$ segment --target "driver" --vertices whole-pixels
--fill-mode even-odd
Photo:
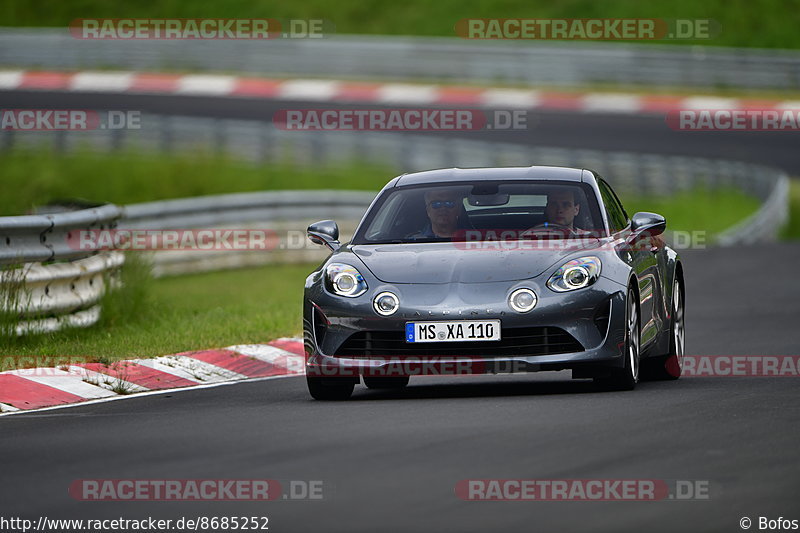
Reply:
[[[556,230],[565,228],[575,235],[586,235],[592,233],[575,226],[574,221],[580,210],[580,205],[577,199],[577,190],[570,188],[561,188],[550,191],[547,196],[547,203],[545,209],[546,222],[533,227],[525,231],[533,231],[545,228],[552,228]]]
[[[426,211],[429,220],[425,227],[419,231],[411,234],[407,237],[413,239],[432,238],[452,238],[459,228],[459,218],[462,211],[463,197],[451,189],[435,189],[426,192],[424,196]]]

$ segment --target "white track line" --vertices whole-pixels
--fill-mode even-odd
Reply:
[[[83,376],[78,373],[73,373],[54,368],[37,368],[33,369],[25,369],[8,372],[9,374],[60,390],[87,399],[101,398],[116,395],[116,393],[103,387],[88,383],[83,380]]]
[[[239,353],[245,356],[249,356],[285,369],[289,372],[297,374],[303,373],[305,369],[305,357],[293,353],[270,345],[256,344],[254,345],[238,345],[227,347],[226,349]]]
[[[538,106],[540,102],[539,92],[532,90],[506,89],[489,89],[482,92],[481,98],[484,105],[492,107],[507,108],[533,108]]]
[[[93,371],[79,366],[69,366],[69,372],[77,374],[86,382],[109,390],[115,392],[122,390],[125,394],[129,394],[149,391],[149,389],[123,379],[102,373]]]
[[[162,372],[197,383],[202,383],[202,380],[199,379],[193,374],[184,368],[178,365],[175,359],[175,356],[161,356],[159,357],[133,360],[134,363]]]
[[[384,103],[413,104],[430,104],[436,101],[437,97],[437,87],[432,85],[389,84],[385,84],[379,88],[377,101]]]
[[[0,89],[15,89],[19,87],[23,80],[24,72],[22,71],[0,71]]]
[[[188,379],[204,383],[216,383],[233,380],[240,380],[247,379],[248,376],[196,359],[182,355],[159,356],[153,359],[157,363],[170,367],[176,371],[180,371],[190,376]]]
[[[171,355],[152,358],[120,361],[120,364],[131,363],[145,366],[198,383],[197,385],[177,388],[151,390],[126,380],[74,365],[68,366],[66,371],[59,368],[45,368],[23,369],[5,372],[68,392],[89,400],[87,401],[38,409],[22,410],[7,404],[0,404],[0,416],[23,413],[30,413],[92,404],[147,395],[190,390],[238,383],[298,376],[304,374],[305,364],[305,357],[268,344],[254,344],[252,345],[236,345],[224,349],[234,351],[246,357],[252,357],[286,369],[288,374],[261,378],[252,378],[185,355]],[[304,339],[283,337],[277,340],[300,342]],[[126,394],[120,394],[113,389],[124,390]]]
[[[0,416],[2,416],[2,414],[9,414],[21,411],[17,408],[7,404],[0,403]]]
[[[72,73],[55,71],[44,74],[67,75],[70,89],[74,91],[97,92],[139,92],[133,88],[140,73],[132,71],[122,72],[107,72],[85,71]],[[442,93],[439,86],[431,84],[384,83],[379,85],[375,99],[367,99],[362,102],[407,105],[430,105],[438,102],[443,94],[445,98],[439,103],[448,104],[446,93]],[[345,82],[341,80],[307,79],[290,79],[279,82],[278,98],[319,101],[331,101],[336,98]],[[231,96],[242,78],[228,75],[199,74],[177,76],[177,88],[167,94]],[[642,96],[637,94],[583,93],[580,99],[581,105],[575,112],[602,112],[651,114],[655,112],[642,109]],[[478,97],[486,107],[509,108],[543,108],[540,94],[535,90],[496,88],[485,88]],[[681,101],[682,109],[741,109],[743,103],[740,99],[710,96],[688,96]],[[0,90],[16,90],[23,84],[28,70],[0,70]],[[773,104],[775,109],[799,108],[800,101],[785,101]],[[457,86],[446,86],[442,89],[457,88]]]
[[[295,377],[298,376],[291,374],[286,375],[273,376],[258,378],[249,378],[245,380],[203,384],[192,387],[186,387],[148,391],[136,394],[126,395],[117,395],[106,398],[91,400],[83,402],[53,406],[39,409],[23,410],[15,410],[16,408],[2,404],[3,409],[9,409],[12,411],[0,413],[0,417],[30,414],[35,414],[46,411],[50,411],[84,406],[105,403],[113,401],[133,399],[143,397],[161,394],[172,394],[222,386],[234,385],[245,382],[255,382]]]
[[[589,112],[635,113],[641,111],[641,104],[640,100],[637,96],[626,94],[616,94],[610,93],[608,94],[592,94],[586,95],[583,99],[583,111]]]
[[[80,72],[72,76],[69,84],[69,88],[74,91],[97,92],[125,92],[131,88],[133,80],[133,73],[128,72],[122,73],[88,72]]]
[[[191,95],[229,95],[234,89],[237,78],[232,76],[214,75],[189,75],[179,78],[177,93]]]
[[[711,97],[705,97],[700,96],[696,97],[689,97],[682,100],[681,105],[681,109],[698,109],[702,110],[707,109],[735,109],[739,107],[739,100],[733,98]]]
[[[314,100],[323,101],[332,100],[339,90],[340,82],[329,80],[315,80],[298,79],[285,82],[281,84],[278,92],[278,96],[283,99]]]

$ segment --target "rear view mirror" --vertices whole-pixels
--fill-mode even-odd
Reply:
[[[335,221],[331,220],[324,220],[309,225],[307,229],[307,236],[313,243],[326,246],[333,251],[339,248],[339,228]]]
[[[495,206],[506,205],[509,200],[509,193],[499,193],[499,186],[497,183],[487,182],[477,184],[472,186],[471,192],[468,197],[468,204],[471,206]]]
[[[506,205],[509,200],[509,193],[499,193],[499,186],[495,183],[483,183],[474,185],[468,198],[468,204],[471,206],[495,206]]]
[[[631,227],[633,234],[655,236],[662,234],[666,228],[666,220],[662,215],[646,212],[637,212],[632,218],[631,223]]]

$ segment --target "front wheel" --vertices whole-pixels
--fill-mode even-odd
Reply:
[[[355,384],[353,379],[349,378],[337,378],[311,377],[307,376],[307,382],[309,393],[315,400],[328,401],[340,401],[348,399],[352,394]]]
[[[640,326],[638,308],[636,295],[633,289],[629,287],[626,304],[625,333],[625,360],[622,368],[612,368],[610,376],[595,379],[596,383],[603,388],[609,390],[633,390],[639,380],[640,360]]]
[[[668,354],[654,358],[648,369],[648,379],[657,380],[677,380],[682,374],[684,365],[685,351],[685,312],[681,282],[677,278],[674,284],[673,293],[672,318],[670,324],[670,346]]]

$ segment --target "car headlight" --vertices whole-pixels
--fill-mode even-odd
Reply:
[[[563,265],[551,276],[547,282],[547,286],[552,290],[559,292],[563,292],[580,289],[589,286],[596,282],[599,277],[601,269],[601,262],[598,257],[590,256],[571,260]]]
[[[508,302],[510,307],[517,312],[524,313],[530,311],[536,306],[538,299],[535,293],[531,289],[525,288],[518,288],[509,295]]]
[[[331,263],[326,268],[326,283],[328,290],[338,295],[348,297],[356,297],[361,295],[368,290],[367,284],[365,280],[355,267],[346,264],[338,263]]]

